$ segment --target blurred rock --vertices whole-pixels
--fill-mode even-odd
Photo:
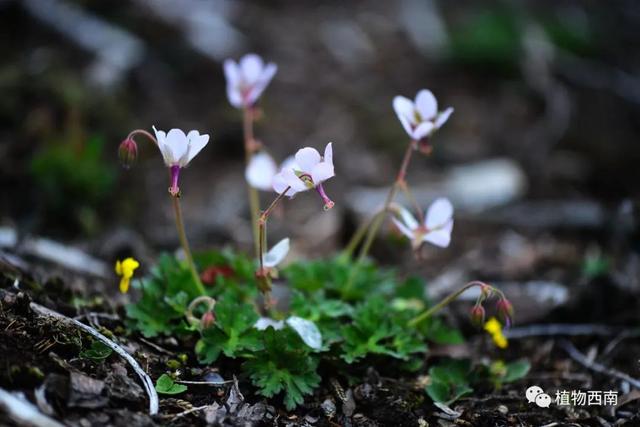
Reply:
[[[607,218],[606,212],[602,205],[592,200],[539,200],[524,202],[497,210],[479,219],[486,221],[517,226],[543,229],[560,228],[587,228],[596,229],[604,226]]]
[[[26,10],[39,20],[64,35],[76,44],[98,56],[96,60],[88,71],[90,80],[100,85],[109,86],[121,80],[126,72],[134,67],[139,63],[143,56],[145,48],[141,40],[126,31],[107,22],[69,2],[58,0],[24,0],[22,3]]]
[[[236,10],[236,5],[232,2],[217,0],[204,1],[194,0],[184,0],[177,2],[173,0],[137,0],[138,3],[178,29],[184,31],[186,36],[193,48],[203,55],[216,61],[220,61],[244,49],[245,42],[243,36],[230,23],[228,17]]]
[[[437,197],[445,196],[451,200],[457,210],[472,212],[479,212],[489,208],[507,204],[524,195],[527,185],[525,174],[517,163],[509,159],[492,159],[453,168],[443,176],[425,183],[409,182],[412,187],[412,191],[420,205],[427,206]],[[380,189],[358,188],[347,194],[348,206],[354,211],[366,217],[380,208],[381,209],[390,187]],[[398,194],[397,201],[404,205],[410,205],[404,194]]]
[[[330,20],[323,23],[320,30],[321,37],[324,42],[326,47],[336,60],[345,66],[350,67],[373,62],[375,58],[375,47],[366,32],[353,20]]]
[[[442,48],[446,45],[448,38],[443,20],[435,1],[431,0],[402,0],[400,8],[400,19],[403,25],[402,26],[407,33],[412,43],[424,54],[428,56],[432,56],[441,52]]]

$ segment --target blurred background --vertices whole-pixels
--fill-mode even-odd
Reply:
[[[640,274],[638,216],[640,189],[640,3],[634,0],[588,1],[434,1],[430,0],[297,2],[293,1],[151,0],[94,1],[84,0],[0,0],[0,243],[6,256],[17,253],[36,264],[59,263],[97,277],[110,277],[111,261],[130,252],[150,264],[158,252],[178,247],[163,162],[156,148],[139,138],[140,155],[136,167],[124,171],[117,162],[117,146],[132,128],[193,129],[213,135],[210,143],[181,176],[187,232],[195,249],[226,246],[251,248],[240,115],[226,100],[222,61],[254,52],[278,64],[279,71],[261,99],[263,114],[255,133],[279,162],[306,144],[320,149],[333,140],[336,175],[325,188],[337,207],[323,213],[320,198],[304,193],[285,205],[270,224],[270,238],[293,237],[293,258],[330,255],[344,244],[361,221],[382,202],[398,168],[407,138],[390,105],[395,94],[412,98],[420,88],[431,88],[443,109],[452,105],[456,112],[434,139],[432,156],[415,156],[407,178],[422,206],[439,196],[449,196],[457,209],[452,245],[446,250],[428,247],[417,260],[406,243],[389,226],[372,253],[382,262],[427,279],[434,297],[472,278],[492,281],[522,297],[514,302],[523,321],[546,317],[586,321],[608,315],[614,322],[636,319]],[[263,193],[263,207],[274,196]]]

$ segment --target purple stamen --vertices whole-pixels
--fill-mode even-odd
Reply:
[[[171,186],[169,188],[169,192],[173,197],[177,197],[178,196],[180,191],[178,185],[179,173],[181,168],[177,165],[174,165],[170,167],[171,182]]]
[[[322,198],[324,202],[324,210],[328,210],[332,208],[335,204],[326,194],[321,183],[315,187],[317,192]]]

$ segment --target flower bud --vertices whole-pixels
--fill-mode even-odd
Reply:
[[[496,305],[498,318],[506,327],[510,327],[512,323],[514,312],[512,304],[505,298],[503,297],[499,299]]]
[[[470,311],[470,320],[473,326],[480,329],[484,326],[485,320],[485,311],[484,307],[480,304],[476,304]]]
[[[128,169],[136,162],[138,150],[137,149],[137,145],[132,138],[128,138],[121,142],[118,151],[119,160],[124,168]]]
[[[206,329],[212,326],[215,322],[215,314],[211,311],[206,311],[201,318],[200,325],[202,329]]]

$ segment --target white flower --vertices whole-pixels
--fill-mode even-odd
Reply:
[[[322,186],[322,183],[334,176],[332,143],[328,143],[322,157],[316,149],[309,147],[302,148],[296,153],[294,161],[286,161],[279,173],[274,176],[273,181],[273,190],[280,194],[286,191],[285,195],[292,197],[297,193],[309,190],[315,188],[325,202],[325,209],[329,209],[333,206],[333,202],[327,197]]]
[[[210,138],[208,134],[200,135],[198,131],[192,130],[186,135],[181,129],[171,129],[168,134],[161,130],[157,130],[154,125],[153,129],[155,133],[159,148],[164,159],[165,164],[169,167],[175,166],[184,167],[206,146]]]
[[[449,246],[453,227],[453,207],[450,201],[445,198],[439,198],[432,203],[425,216],[424,223],[419,223],[410,212],[400,206],[397,213],[400,215],[400,220],[394,217],[392,219],[394,223],[402,233],[408,237],[412,242],[413,249],[418,249],[424,241],[440,247],[445,248]]]
[[[246,168],[245,173],[245,177],[247,181],[251,186],[260,190],[267,191],[272,189],[272,181],[278,170],[276,162],[273,159],[268,153],[262,151],[252,156],[252,157]]]
[[[289,238],[285,238],[280,241],[265,254],[262,255],[262,263],[265,268],[273,268],[277,266],[281,262],[282,262],[288,253],[290,248],[290,242]]]
[[[247,181],[252,187],[265,191],[273,191],[273,179],[278,172],[284,168],[295,168],[295,160],[293,156],[288,157],[279,168],[274,160],[266,151],[262,151],[254,155],[253,155],[245,171],[245,177]]]
[[[429,136],[446,122],[454,110],[450,107],[440,112],[438,111],[437,100],[431,91],[424,89],[417,94],[414,102],[407,98],[402,96],[396,96],[393,101],[393,107],[398,117],[407,133],[413,140],[418,141]]]
[[[224,71],[227,82],[227,93],[230,103],[237,108],[246,108],[252,106],[258,99],[277,71],[277,66],[273,63],[265,64],[261,57],[255,54],[247,54],[237,63],[231,59],[227,59],[224,63]]]

